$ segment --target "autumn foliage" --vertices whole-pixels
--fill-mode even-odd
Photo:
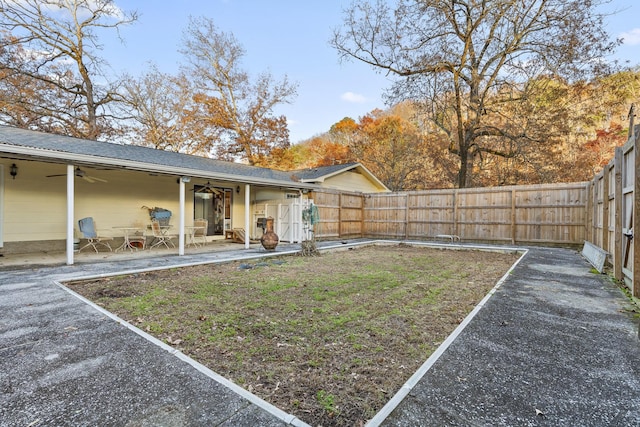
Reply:
[[[359,118],[344,117],[322,134],[291,146],[286,116],[276,115],[277,107],[294,101],[298,84],[266,72],[250,75],[241,65],[246,52],[234,35],[220,30],[210,18],[191,18],[183,33],[181,53],[185,56],[177,74],[165,74],[152,65],[140,76],[109,76],[98,36],[135,23],[139,19],[136,11],[114,14],[114,0],[57,2],[54,9],[40,7],[40,1],[4,2],[0,12],[0,124],[91,139],[110,140],[284,170],[292,170],[359,161],[393,191],[583,181],[597,173],[626,139],[629,106],[640,99],[640,69],[611,69],[600,59],[620,42],[608,38],[596,6],[606,1],[552,0],[547,2],[498,0],[487,2],[464,0],[452,2],[398,0],[394,10],[387,2],[354,1],[346,11],[343,30],[336,30],[331,42],[343,59],[357,59],[398,78],[387,93],[390,108],[373,110]]]
[[[476,152],[469,175],[473,177],[472,186],[494,186],[582,181],[591,179],[613,157],[615,149],[627,140],[627,115],[629,106],[640,94],[640,71],[623,71],[589,83],[579,82],[571,84],[555,78],[543,78],[527,83],[526,93],[528,97],[523,102],[506,104],[501,108],[487,113],[486,122],[492,126],[512,132],[519,128],[527,130],[527,138],[500,138],[496,136],[487,136],[482,140],[483,150]],[[364,165],[393,191],[456,187],[460,160],[446,135],[442,130],[430,125],[419,105],[405,101],[385,111],[375,110],[357,120],[345,118],[334,124],[328,132],[280,151],[270,161],[269,166],[284,169],[296,169],[357,161]],[[495,92],[494,97],[515,96],[513,86],[508,92]]]

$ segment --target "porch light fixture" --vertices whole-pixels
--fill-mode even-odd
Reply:
[[[10,170],[10,174],[14,180],[17,175],[18,169],[15,163],[11,165]]]
[[[190,182],[191,178],[191,177],[186,176],[182,176],[180,179],[181,182],[186,183]]]
[[[236,187],[236,193],[239,194],[240,194],[241,189],[239,185]]]

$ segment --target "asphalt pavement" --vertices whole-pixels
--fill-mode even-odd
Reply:
[[[635,307],[606,275],[595,274],[576,250],[527,247],[528,251],[478,307],[368,425],[378,426],[640,426],[640,343],[638,339],[638,318],[633,316]],[[68,291],[58,283],[69,280],[184,265],[264,257],[297,251],[297,245],[282,245],[275,254],[255,249],[79,264],[11,267],[0,271],[0,426],[260,426],[307,425],[302,421],[260,399],[170,347],[123,322]],[[360,241],[346,244],[325,242],[320,247],[347,247],[365,242]],[[435,247],[464,248],[460,244],[442,244]]]
[[[441,355],[404,390],[402,400],[379,415],[383,426],[640,426],[640,342],[638,338],[638,317],[632,314],[637,308],[606,275],[591,273],[591,266],[575,250],[531,248],[484,305]]]

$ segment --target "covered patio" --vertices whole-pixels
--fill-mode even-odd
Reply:
[[[176,237],[165,251],[182,256],[197,249],[191,246],[195,224],[198,219],[208,219],[209,228],[203,239],[205,250],[214,250],[210,244],[227,244],[228,230],[244,229],[244,249],[250,249],[252,240],[260,238],[255,226],[254,205],[264,200],[303,198],[318,185],[301,182],[290,173],[208,158],[141,147],[86,140],[7,127],[0,127],[0,234],[0,254],[7,259],[28,256],[47,259],[62,251],[68,265],[92,256],[99,258],[156,255],[161,248],[136,252],[127,242],[128,233],[145,234],[148,241],[152,239],[150,213],[160,208],[170,213],[169,233]],[[88,253],[93,247],[77,253],[79,240],[82,248],[88,237],[79,232],[78,221],[89,217],[95,222],[98,234],[113,238],[113,249],[120,247],[122,253]]]
[[[267,252],[258,241],[250,241],[248,246],[228,240],[215,240],[205,245],[195,246],[186,246],[182,255],[178,255],[176,248],[157,247],[153,249],[139,250],[101,251],[97,253],[92,250],[86,250],[74,253],[74,264],[78,265],[117,262],[144,262],[145,260],[154,261],[158,259],[172,259],[178,256],[182,258],[188,258],[192,257],[197,260],[202,260],[207,262],[230,253],[241,251],[258,255],[264,255],[300,249],[300,244],[283,242],[279,243],[275,252]],[[49,267],[67,265],[67,256],[65,251],[40,251],[27,253],[11,254],[3,254],[0,258],[0,270],[11,270],[23,268]]]

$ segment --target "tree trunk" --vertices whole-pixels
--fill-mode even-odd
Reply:
[[[460,158],[460,167],[458,175],[458,188],[466,188],[467,186],[468,159],[468,153],[466,147],[460,147],[459,160]]]

